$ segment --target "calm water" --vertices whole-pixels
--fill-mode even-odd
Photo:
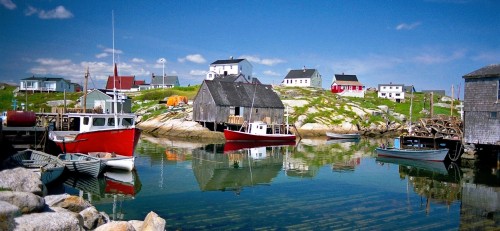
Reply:
[[[167,230],[337,230],[341,229],[386,230],[406,230],[410,229],[429,230],[471,230],[498,229],[500,225],[500,189],[498,171],[490,168],[464,168],[454,164],[415,162],[387,159],[377,159],[373,151],[379,140],[362,139],[358,142],[330,143],[325,140],[303,140],[294,146],[264,147],[234,151],[223,144],[206,144],[183,142],[144,136],[136,150],[136,171],[132,173],[112,172],[101,178],[70,178],[65,181],[65,190],[71,194],[80,195],[90,200],[100,211],[104,211],[116,220],[143,220],[147,213],[154,211],[167,221]]]

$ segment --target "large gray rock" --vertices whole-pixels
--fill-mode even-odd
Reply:
[[[18,207],[22,213],[29,213],[41,211],[44,207],[45,206],[45,202],[43,198],[39,196],[32,193],[23,192],[1,191],[0,192],[0,201],[5,201],[9,203]]]
[[[87,208],[82,211],[79,213],[83,218],[83,225],[85,229],[93,229],[106,223],[109,221],[109,217],[106,217],[105,214],[100,213],[94,206]]]
[[[0,171],[0,188],[6,189],[10,189],[11,191],[24,192],[30,192],[43,197],[44,192],[43,188],[44,188],[43,184],[40,179],[40,176],[36,173],[21,167],[12,169],[8,169]]]
[[[48,203],[46,204],[52,207],[60,207],[76,213],[83,211],[83,210],[92,206],[89,202],[84,199],[77,196],[73,196],[73,195],[66,196],[63,194],[64,195],[60,198],[65,198],[61,200],[51,201],[50,200],[50,204]]]
[[[65,193],[66,194],[49,195],[48,195],[44,197],[45,201],[46,204],[51,207],[52,206],[63,201],[70,196],[69,194]]]
[[[46,231],[57,230],[74,231],[78,231],[83,230],[80,221],[74,213],[70,212],[46,212],[42,213],[38,213],[26,214],[20,217],[14,218],[16,226],[14,230],[29,230]]]
[[[93,231],[135,231],[135,228],[129,222],[123,221],[113,221],[111,222],[98,227]]]
[[[143,224],[141,228],[141,231],[161,231],[165,230],[166,221],[162,218],[158,216],[155,212],[151,211],[146,217]]]
[[[12,230],[14,227],[15,221],[14,223],[14,218],[20,215],[21,215],[20,210],[18,207],[7,202],[3,201],[0,200],[0,230]]]

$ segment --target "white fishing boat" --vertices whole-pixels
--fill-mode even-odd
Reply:
[[[358,133],[344,133],[346,134],[340,133],[326,132],[326,136],[330,139],[360,139],[360,134]]]
[[[135,157],[133,156],[125,156],[113,153],[105,152],[89,152],[88,155],[99,159],[105,163],[108,168],[126,170],[126,171],[130,171],[134,169],[135,165]]]

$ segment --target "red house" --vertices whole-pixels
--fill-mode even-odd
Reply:
[[[355,75],[336,74],[335,73],[333,82],[331,86],[331,92],[342,96],[360,97],[363,98],[364,96],[364,92],[362,83],[359,82],[357,76]]]
[[[108,90],[112,90],[116,87],[117,92],[118,91],[131,91],[134,86],[138,86],[139,85],[144,84],[145,80],[135,80],[135,76],[118,76],[117,68],[115,64],[114,76],[108,76],[108,78],[105,89]]]

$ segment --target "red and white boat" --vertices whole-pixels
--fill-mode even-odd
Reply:
[[[63,153],[82,153],[87,154],[90,152],[106,152],[118,154],[124,156],[130,157],[134,155],[134,151],[140,136],[141,130],[135,127],[135,123],[136,115],[132,113],[118,113],[117,106],[118,102],[116,88],[114,86],[113,95],[113,113],[70,113],[64,114],[76,129],[69,131],[49,131],[49,138],[56,143]],[[85,76],[84,101],[83,103],[85,112],[87,86],[87,81],[89,74],[88,69]],[[118,76],[116,63],[114,69],[114,77]]]
[[[79,130],[71,131],[49,131],[49,139],[55,142],[62,152],[67,153],[83,153],[87,154],[90,152],[107,152],[114,153],[125,156],[133,156],[135,148],[138,142],[142,130],[135,127],[135,114],[104,114],[82,113],[68,113],[68,118],[79,124]],[[119,122],[115,126],[115,121]]]
[[[267,123],[260,121],[249,123],[248,129],[245,131],[238,131],[225,129],[224,132],[225,139],[229,142],[242,141],[248,142],[249,141],[269,142],[284,141],[295,141],[297,137],[293,134],[285,133],[268,133],[268,130],[274,130],[272,129],[268,129]]]

